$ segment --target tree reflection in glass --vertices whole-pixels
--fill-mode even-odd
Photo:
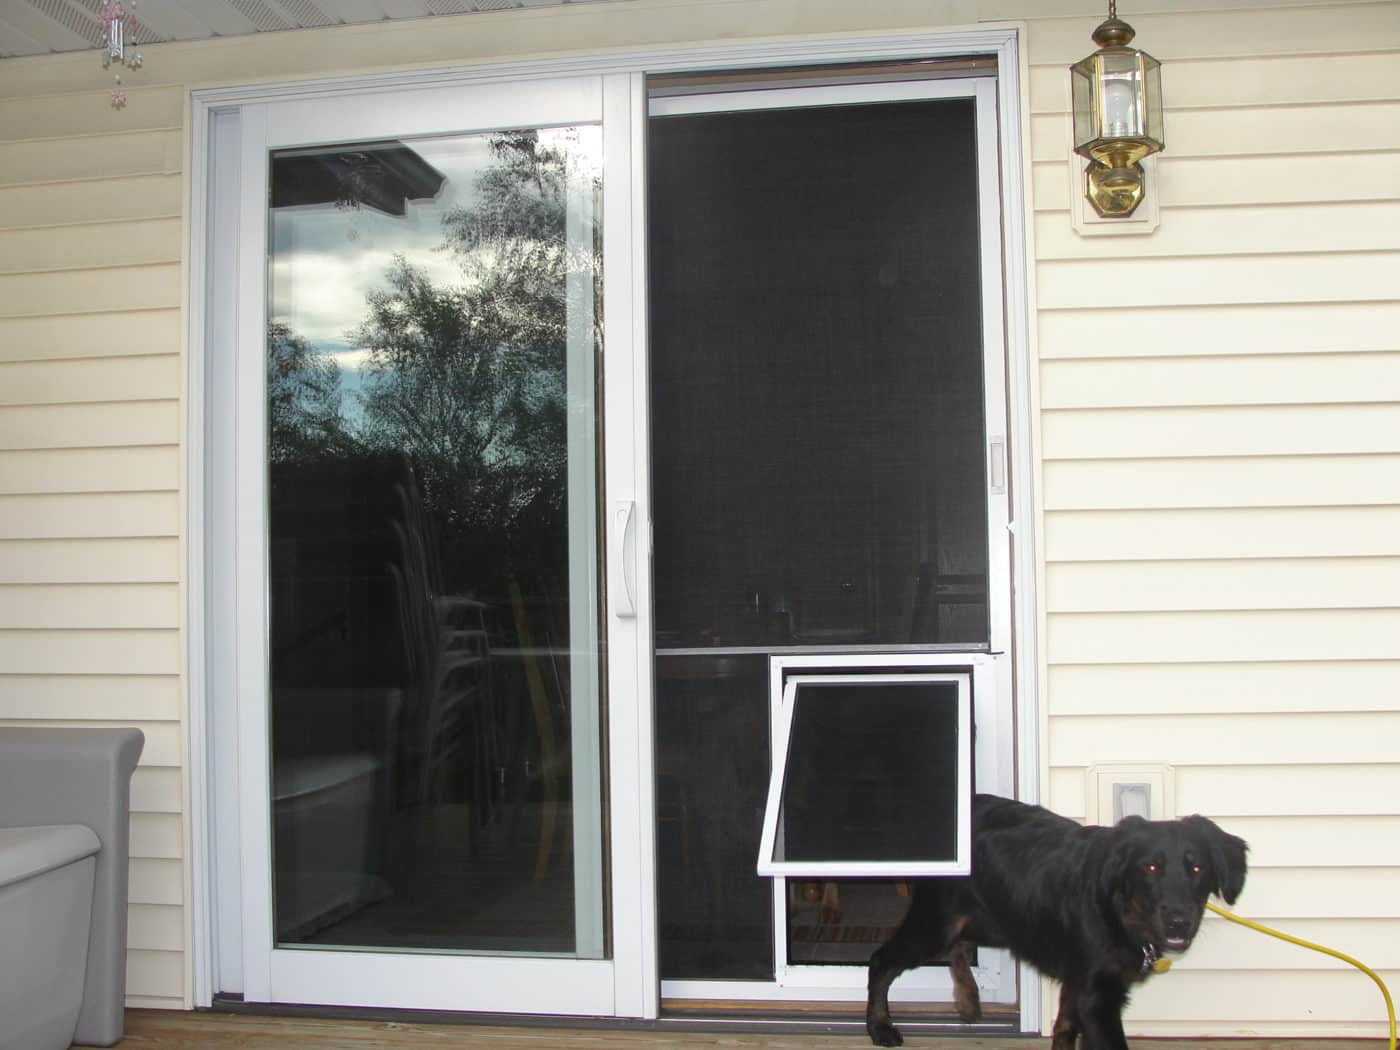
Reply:
[[[271,692],[278,939],[283,942],[436,949],[602,954],[600,919],[580,923],[577,910],[598,911],[601,856],[598,774],[578,779],[571,732],[597,739],[595,491],[578,481],[580,465],[592,474],[601,258],[593,201],[599,186],[597,128],[583,127],[291,151],[272,156],[272,247],[267,355]]]

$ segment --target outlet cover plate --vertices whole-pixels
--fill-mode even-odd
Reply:
[[[1168,819],[1175,815],[1174,788],[1174,770],[1169,764],[1157,762],[1098,763],[1088,768],[1086,776],[1086,817],[1088,822],[1107,825],[1115,822],[1115,787],[1119,785],[1146,785],[1150,796],[1149,819],[1157,820]]]

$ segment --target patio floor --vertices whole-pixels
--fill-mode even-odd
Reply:
[[[428,1050],[551,1050],[555,1048],[590,1048],[598,1050],[812,1050],[823,1047],[861,1048],[871,1045],[862,1035],[782,1034],[749,1034],[728,1030],[702,1033],[660,1030],[449,1025],[294,1017],[273,1017],[223,1013],[128,1010],[122,1050],[283,1050],[293,1047],[303,1050]],[[939,1047],[943,1050],[1025,1050],[1048,1045],[1048,1041],[1022,1038],[1000,1038],[911,1036],[906,1044],[912,1049]],[[1208,1050],[1212,1045],[1226,1050],[1355,1050],[1369,1043],[1338,1040],[1220,1040],[1213,1043],[1190,1040],[1191,1050]],[[1185,1050],[1186,1040],[1134,1040],[1132,1050]]]

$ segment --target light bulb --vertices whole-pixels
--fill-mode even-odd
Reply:
[[[1135,93],[1130,83],[1121,79],[1106,81],[1103,91],[1104,124],[1103,133],[1104,137],[1125,137],[1133,135],[1137,128]]]

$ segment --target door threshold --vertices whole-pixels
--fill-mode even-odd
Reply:
[[[783,1002],[740,1000],[674,1000],[662,999],[657,1026],[680,1031],[706,1031],[725,1030],[761,1033],[830,1034],[857,1034],[865,1030],[864,1004],[851,1002]],[[897,1025],[903,1032],[916,1035],[987,1037],[1019,1036],[1019,1010],[1014,1006],[996,1006],[984,1009],[984,1018],[972,1023],[961,1021],[947,1003],[897,1004]]]
[[[847,1002],[787,1003],[731,1001],[662,1000],[660,1016],[654,1021],[622,1018],[510,1014],[283,1003],[246,1002],[241,995],[224,993],[215,996],[208,1012],[295,1018],[317,1018],[378,1023],[475,1025],[545,1028],[567,1027],[594,1030],[667,1030],[679,1032],[727,1032],[763,1034],[828,1034],[855,1035],[864,1034],[863,1004]],[[907,1034],[948,1037],[1001,1038],[1021,1036],[1018,1010],[1010,1006],[992,1006],[981,1021],[969,1024],[958,1019],[947,1004],[901,1004],[896,1020],[899,1028]]]

